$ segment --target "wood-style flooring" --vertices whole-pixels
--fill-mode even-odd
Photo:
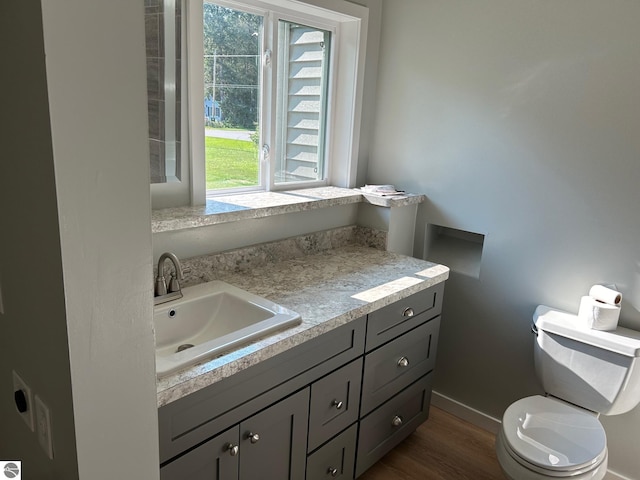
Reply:
[[[430,409],[429,419],[424,423],[410,436],[361,476],[359,480],[505,480],[498,464],[494,448],[495,435],[458,418],[432,405]]]

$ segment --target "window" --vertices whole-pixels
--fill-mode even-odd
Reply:
[[[326,179],[325,163],[326,123],[327,119],[331,44],[332,32],[291,22],[280,20],[278,26],[278,50],[280,61],[278,67],[278,87],[277,94],[280,98],[277,114],[277,156],[275,164],[274,185],[290,183],[313,181],[322,181]]]
[[[342,0],[183,0],[182,33],[183,70],[181,119],[182,137],[183,181],[187,186],[191,204],[202,204],[207,196],[233,191],[290,189],[325,185],[354,187],[357,157],[367,24],[367,8]],[[184,196],[176,201],[157,199],[166,185],[153,185],[154,205],[169,206],[182,204]]]
[[[208,192],[244,188],[256,188],[263,185],[258,144],[260,136],[261,85],[263,16],[210,2],[203,1],[203,46],[204,116],[205,168],[206,188]]]

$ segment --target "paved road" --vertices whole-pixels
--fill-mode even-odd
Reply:
[[[235,130],[219,129],[205,128],[205,134],[206,136],[239,140],[251,141],[250,135],[254,132],[250,131],[244,130]]]

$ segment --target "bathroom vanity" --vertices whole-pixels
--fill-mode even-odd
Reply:
[[[436,353],[444,286],[449,270],[443,266],[362,246],[352,245],[241,272],[220,272],[216,277],[274,301],[302,314],[303,324],[210,361],[158,380],[161,479],[297,479],[356,478],[427,419]]]

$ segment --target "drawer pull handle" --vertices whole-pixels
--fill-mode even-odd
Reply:
[[[413,309],[409,307],[403,311],[403,316],[406,317],[413,317],[415,314]]]
[[[237,456],[239,451],[239,449],[238,445],[233,445],[232,443],[228,443],[225,447],[225,450],[228,451],[231,456]]]
[[[338,475],[338,471],[337,469],[333,467],[329,467],[327,473],[331,475],[332,477],[336,477]]]
[[[401,368],[407,367],[409,366],[409,362],[408,358],[403,356],[403,357],[400,358],[397,363],[398,367],[403,367]]]
[[[394,416],[391,423],[394,427],[398,427],[402,425],[403,421],[402,417],[400,416]]]
[[[342,409],[343,405],[343,402],[336,399],[334,399],[331,404],[333,406],[338,410]]]
[[[250,432],[247,435],[247,437],[250,441],[253,444],[257,443],[260,439],[260,438],[259,434]]]

